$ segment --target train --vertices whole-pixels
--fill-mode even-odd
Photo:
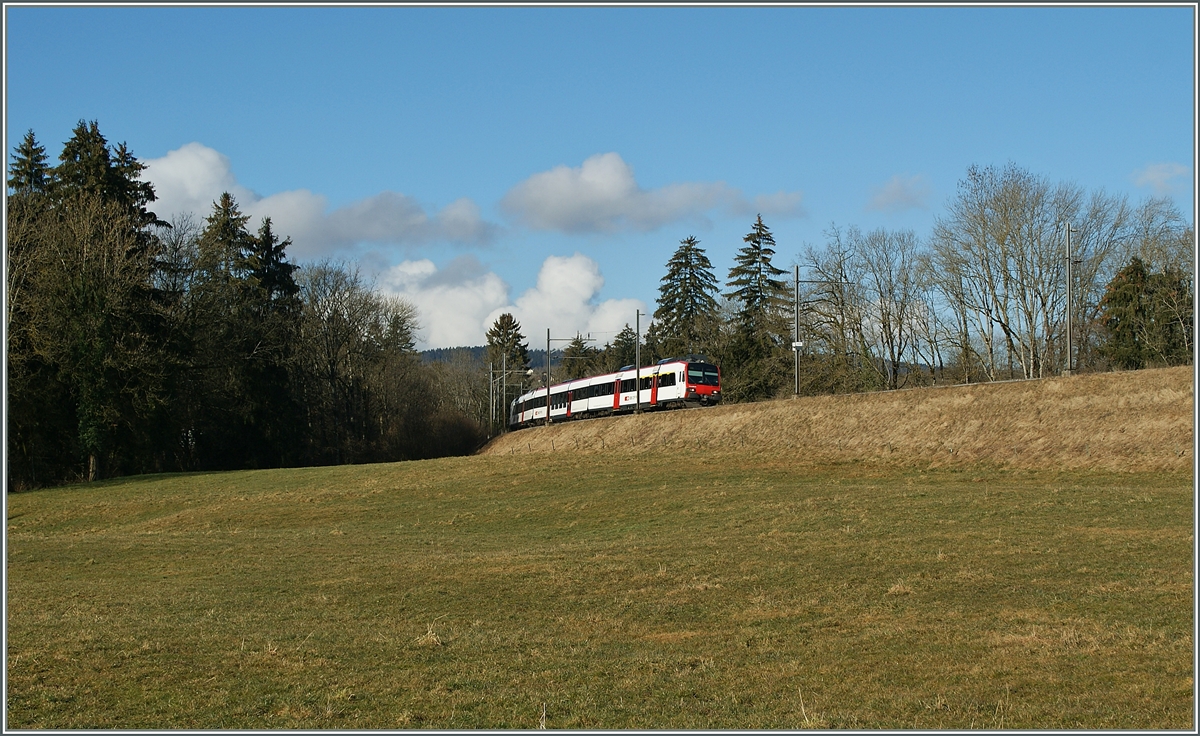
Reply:
[[[684,358],[668,358],[638,370],[632,365],[623,367],[616,372],[572,380],[533,390],[516,398],[509,407],[508,425],[511,430],[547,422],[547,411],[550,421],[588,418],[633,412],[640,406],[643,411],[692,406],[708,406],[718,404],[721,398],[720,369],[701,355]],[[641,387],[636,386],[640,374]]]

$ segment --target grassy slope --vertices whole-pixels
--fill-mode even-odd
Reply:
[[[1193,466],[1193,368],[1184,367],[1121,373],[1091,374],[1034,381],[945,387],[865,394],[809,397],[681,412],[675,411],[539,427],[502,436],[483,450],[491,454],[661,451],[667,449],[724,453],[731,449],[810,462],[876,460],[892,465],[972,466],[981,462],[1021,468],[1139,470],[1186,470]]]
[[[1192,724],[1192,477],[1190,469],[1137,472],[797,462],[769,452],[703,454],[645,443],[633,451],[515,454],[388,465],[141,478],[8,496],[8,727],[397,728],[536,727],[544,707],[547,727],[1190,728]]]

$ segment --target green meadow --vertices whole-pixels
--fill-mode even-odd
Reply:
[[[1193,729],[1193,497],[1191,472],[1126,473],[904,468],[852,463],[810,467],[736,455],[693,458],[667,452],[634,456],[481,456],[397,464],[132,478],[7,496],[7,728],[262,728],[875,729]]]

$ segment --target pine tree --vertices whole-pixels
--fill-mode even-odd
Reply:
[[[521,331],[521,325],[509,312],[499,316],[486,334],[487,342],[487,358],[497,376],[498,405],[499,414],[504,424],[510,402],[522,393],[522,388],[529,365],[528,345]]]
[[[28,130],[21,143],[13,151],[13,160],[9,168],[8,186],[16,195],[42,195],[47,193],[52,184],[53,176],[44,147],[37,143],[33,130]]]
[[[250,238],[247,243],[246,262],[252,283],[264,292],[266,302],[272,305],[295,297],[299,290],[292,275],[298,267],[286,261],[286,248],[292,244],[290,237],[282,241],[273,233],[270,217],[265,217],[260,227],[257,237]]]
[[[582,378],[594,373],[596,368],[595,363],[601,351],[587,344],[581,334],[577,334],[564,350],[562,356],[562,363],[564,376],[567,380]]]
[[[528,345],[521,331],[521,325],[509,312],[499,316],[486,334],[488,347],[487,356],[494,369],[499,370],[503,363],[508,370],[522,373],[529,368]]]
[[[736,265],[730,270],[728,285],[732,290],[725,295],[738,302],[737,329],[745,345],[752,348],[751,358],[763,357],[771,345],[778,342],[785,326],[783,316],[788,300],[788,292],[786,282],[775,277],[786,273],[772,264],[775,240],[759,214],[751,232],[742,239],[748,244],[740,249],[735,259]]]
[[[729,378],[726,395],[735,400],[753,400],[771,396],[782,384],[782,353],[779,349],[787,329],[786,307],[788,303],[788,290],[785,281],[775,278],[785,272],[771,264],[776,242],[759,215],[751,231],[743,239],[747,245],[739,250],[727,284],[732,290],[725,295],[737,304],[733,338],[725,359],[725,375]]]
[[[189,436],[194,437],[196,461],[200,469],[226,469],[254,466],[253,454],[258,441],[254,427],[258,411],[254,391],[258,367],[253,361],[264,357],[264,349],[275,342],[262,343],[263,320],[259,310],[264,300],[256,298],[258,290],[251,278],[254,238],[245,230],[249,217],[242,214],[234,198],[228,193],[223,193],[213,206],[198,240],[197,270],[190,297],[193,377],[195,382],[189,389],[190,403]]]
[[[217,281],[239,280],[247,276],[251,268],[250,257],[254,241],[245,228],[250,216],[242,214],[233,196],[226,191],[214,204],[212,212],[206,219],[206,224],[198,243],[199,251],[198,269],[202,280]]]
[[[622,330],[618,332],[611,344],[606,346],[604,362],[607,370],[615,371],[625,366],[635,364],[636,350],[638,337],[635,331],[627,322]]]
[[[712,272],[712,265],[693,235],[680,241],[680,245],[667,264],[667,273],[661,280],[658,303],[654,316],[660,338],[658,346],[664,353],[689,354],[707,350],[715,328],[717,304],[714,296],[718,290],[716,278]]]
[[[87,192],[99,196],[106,201],[114,201],[112,162],[106,138],[100,133],[96,120],[90,123],[80,120],[74,130],[71,139],[66,142],[59,158],[60,162],[55,171],[57,189],[66,191]]]
[[[1193,296],[1189,284],[1190,279],[1174,266],[1161,273],[1150,273],[1140,258],[1134,257],[1111,280],[1100,303],[1100,320],[1108,336],[1100,351],[1114,368],[1130,370],[1146,367],[1185,364],[1191,360],[1192,346],[1191,333]]]

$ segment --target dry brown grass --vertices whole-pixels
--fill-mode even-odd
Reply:
[[[499,437],[483,449],[481,454],[562,453],[637,453],[692,450],[770,455],[804,463],[868,461],[905,465],[964,466],[982,463],[1015,468],[1089,468],[1120,471],[1183,470],[1193,464],[1193,368],[1181,367],[992,384],[979,384],[863,394],[813,397],[565,423],[514,432]]]

